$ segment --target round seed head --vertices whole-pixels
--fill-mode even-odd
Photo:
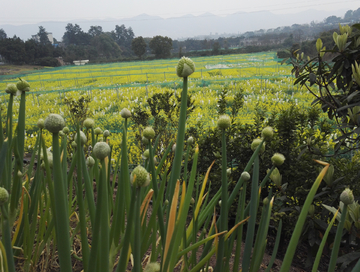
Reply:
[[[146,149],[143,154],[144,158],[149,159],[150,155],[149,153],[149,149]]]
[[[262,137],[267,141],[271,140],[273,138],[274,132],[272,127],[265,127],[262,131]]]
[[[255,151],[262,141],[261,139],[254,139],[251,145],[251,149],[254,151]],[[265,150],[265,141],[262,145],[261,150],[260,148],[260,153],[263,153]]]
[[[149,126],[150,127],[146,127],[143,132],[143,136],[148,139],[151,140],[149,139],[154,139],[155,137],[155,132],[153,128]]]
[[[57,114],[49,114],[44,123],[45,129],[46,129],[52,133],[57,133],[65,127],[65,122],[63,117]]]
[[[351,190],[348,188],[347,188],[341,193],[340,197],[340,201],[342,201],[345,205],[349,205],[353,203],[354,201],[354,196],[352,190]]]
[[[250,174],[248,172],[244,171],[243,173],[242,171],[241,178],[242,180],[247,181],[251,178]]]
[[[74,149],[75,147],[76,149],[77,145],[76,141],[72,141],[71,145]]]
[[[228,178],[229,176],[230,178],[230,176],[232,172],[231,168],[228,168],[226,172]]]
[[[5,90],[5,92],[11,94],[15,95],[18,90],[16,86],[17,85],[10,83],[12,84],[8,84]]]
[[[95,124],[95,121],[91,118],[86,118],[83,123],[83,126],[88,129],[94,128]]]
[[[16,86],[19,91],[30,91],[30,84],[26,81],[21,79],[17,82]]]
[[[96,158],[102,160],[109,156],[111,150],[110,147],[107,143],[103,142],[97,142],[94,147],[93,149],[93,153]]]
[[[39,129],[43,129],[45,127],[45,123],[44,119],[40,118],[37,122],[37,125]]]
[[[150,175],[145,168],[139,165],[133,170],[130,176],[130,180],[134,187],[146,187],[150,182]]]
[[[82,131],[80,131],[80,141],[82,145],[85,145],[87,141],[87,138],[84,132]],[[75,135],[75,142],[77,142],[77,132]]]
[[[62,130],[64,134],[68,134],[69,132],[69,128],[68,127],[64,127],[63,130]]]
[[[217,122],[217,125],[219,129],[224,129],[224,130],[231,126],[231,120],[229,115],[228,115],[225,114],[220,116]]]
[[[147,138],[143,136],[142,138],[142,142],[144,145],[148,145],[149,143],[149,139],[147,139]]]
[[[109,130],[105,130],[103,133],[103,135],[105,138],[110,136],[110,131]]]
[[[189,58],[185,57],[182,57],[179,61],[177,66],[176,69],[177,75],[180,77],[187,77],[191,75],[195,70],[195,65],[193,61]]]
[[[94,129],[94,131],[95,135],[99,135],[103,133],[103,131],[98,127]]]
[[[187,143],[190,145],[194,144],[194,139],[191,135],[187,140]]]
[[[277,167],[282,165],[284,163],[285,159],[284,155],[283,155],[280,153],[276,153],[272,156],[271,160],[274,166],[275,165]]]
[[[130,111],[126,108],[125,108],[121,110],[120,114],[122,117],[123,118],[130,118],[132,116]]]
[[[7,190],[5,188],[1,187],[0,188],[0,205],[3,205],[7,203],[9,198],[9,194]]]
[[[86,161],[86,165],[90,168],[94,166],[95,162],[94,158],[90,156],[89,156]]]

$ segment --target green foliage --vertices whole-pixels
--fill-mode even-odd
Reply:
[[[143,37],[141,36],[138,37],[133,39],[131,44],[131,48],[135,55],[139,57],[141,59],[144,54],[146,53],[146,49],[147,45]]]
[[[83,123],[86,118],[90,117],[90,112],[89,108],[90,98],[87,96],[82,96],[78,99],[76,99],[72,97],[66,97],[64,98],[64,102],[67,107],[68,111],[68,116],[70,119],[70,125],[74,131],[76,127],[79,126],[82,128]]]
[[[149,46],[156,58],[166,58],[170,57],[170,51],[172,48],[172,39],[166,36],[164,37],[159,35],[154,37],[150,40]]]
[[[181,95],[174,95],[172,92],[168,91],[167,92],[154,94],[153,96],[147,99],[150,111],[152,117],[153,127],[157,135],[161,135],[159,140],[160,144],[156,154],[160,156],[164,147],[168,146],[170,142],[174,140],[178,126],[178,121],[180,113],[180,109]],[[194,102],[190,94],[187,97],[187,115],[194,111],[195,107]],[[140,111],[138,116],[144,116],[143,115]]]
[[[356,24],[351,27],[341,27],[339,35],[334,31],[333,38],[335,45],[332,49],[325,47],[324,43],[319,39],[316,45],[317,52],[317,56],[308,60],[302,56],[296,51],[292,51],[292,56],[290,60],[293,66],[293,72],[297,78],[294,84],[299,84],[304,87],[315,96],[314,103],[321,105],[322,110],[327,113],[329,118],[335,120],[339,125],[338,127],[341,133],[340,137],[336,139],[337,143],[335,153],[350,151],[360,141],[359,132],[358,108],[360,104],[360,97],[359,93],[360,83],[356,80],[358,72],[354,68],[359,61],[360,51],[359,43],[360,39],[360,24]],[[334,56],[331,62],[325,62],[324,56],[325,51],[332,54]]]

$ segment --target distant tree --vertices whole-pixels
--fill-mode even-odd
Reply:
[[[212,49],[213,56],[214,55],[216,55],[220,53],[220,51],[221,47],[219,42],[214,42]]]
[[[149,44],[149,46],[156,58],[165,58],[170,57],[171,53],[172,45],[172,39],[168,37],[164,36],[166,37],[160,36],[159,35],[152,38]]]
[[[353,15],[353,10],[349,10],[345,13],[344,18],[345,21],[350,21],[352,19]]]
[[[19,38],[15,36],[13,38],[9,38],[3,39],[0,40],[0,54],[5,60],[5,62],[15,64],[21,64],[25,63],[25,60],[26,56],[24,42]]]
[[[134,40],[135,35],[131,27],[128,28],[127,29],[123,23],[121,26],[117,25],[115,27],[115,31],[112,31],[111,34],[113,38],[120,47],[125,55],[131,55],[131,45],[133,38]]]
[[[98,36],[102,34],[103,34],[103,30],[101,26],[91,26],[88,32],[89,35],[93,37]]]
[[[0,40],[8,38],[7,37],[7,36],[6,32],[2,29],[0,29]]]
[[[341,20],[341,18],[333,15],[328,17],[324,20],[324,23],[329,24],[336,24],[340,22]]]
[[[48,45],[52,43],[49,41],[48,34],[43,26],[39,26],[39,30],[37,34],[37,35],[39,38],[39,43],[42,45]]]
[[[96,55],[97,58],[108,59],[116,59],[120,57],[121,55],[121,50],[118,44],[114,41],[110,35],[103,33],[93,38],[91,44],[94,48],[96,52],[97,56]]]
[[[81,27],[80,26],[76,24],[74,25],[70,23],[66,25],[66,31],[63,36],[63,42],[67,45],[73,44],[74,45],[82,45],[89,44],[90,42],[90,35],[82,31]]]
[[[138,37],[133,39],[131,44],[131,48],[135,55],[139,57],[140,58],[146,53],[146,49],[147,45],[143,37],[141,36]]]

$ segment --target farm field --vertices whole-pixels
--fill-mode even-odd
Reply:
[[[177,77],[175,70],[177,59],[165,60],[130,62],[108,64],[77,66],[68,66],[41,70],[21,75],[6,75],[0,76],[0,88],[5,90],[7,84],[15,82],[19,76],[30,83],[31,89],[27,96],[26,105],[27,127],[26,125],[27,137],[26,147],[31,148],[35,142],[36,124],[39,118],[45,118],[50,113],[59,113],[67,117],[67,108],[64,102],[64,98],[86,96],[90,97],[90,115],[95,121],[97,127],[108,130],[112,133],[111,140],[116,154],[117,146],[121,142],[119,133],[123,120],[120,115],[121,109],[126,108],[132,110],[139,105],[148,111],[147,99],[157,93],[168,91],[180,94],[182,86],[181,79]],[[244,105],[237,117],[241,123],[253,123],[255,108],[261,108],[270,113],[277,109],[289,107],[292,102],[308,108],[313,98],[306,90],[302,90],[292,84],[291,67],[280,64],[280,60],[276,58],[275,52],[233,55],[193,58],[196,66],[196,70],[189,80],[189,93],[195,101],[195,109],[188,118],[187,124],[188,128],[196,125],[200,122],[205,128],[216,126],[217,114],[217,103],[220,93],[225,87],[228,91],[228,100],[230,104],[235,93],[242,90],[244,94]],[[15,98],[13,114],[15,119],[18,114],[19,98]],[[0,96],[1,104],[6,105],[7,94],[3,91]],[[130,125],[129,139],[135,136]],[[137,154],[135,146],[129,150],[131,154]],[[137,160],[130,156],[131,161]]]

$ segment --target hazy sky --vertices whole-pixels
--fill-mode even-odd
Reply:
[[[218,15],[225,15],[237,12],[253,12],[255,15],[257,11],[268,10],[274,13],[292,13],[305,10],[312,9],[334,11],[334,15],[340,16],[335,11],[342,10],[357,9],[360,5],[359,0],[275,0],[271,1],[267,0],[257,0],[253,1],[243,0],[158,0],[128,0],[126,1],[116,0],[11,0],[1,0],[0,5],[0,24],[12,24],[16,25],[46,21],[68,21],[76,19],[91,19],[122,18],[131,17],[145,13],[151,15],[157,15],[164,18],[181,16],[187,14],[199,15],[208,12]]]

